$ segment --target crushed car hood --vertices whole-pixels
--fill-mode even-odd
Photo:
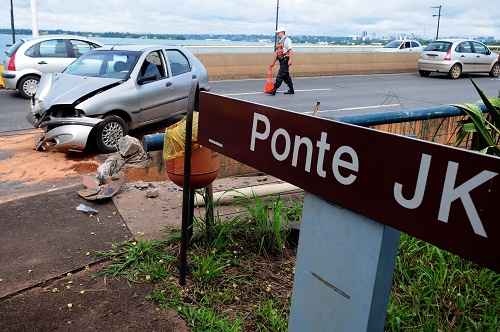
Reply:
[[[41,79],[35,97],[36,102],[43,104],[45,110],[56,104],[75,105],[83,101],[97,92],[101,92],[120,84],[124,80],[111,78],[105,78],[89,77],[70,75],[62,73],[56,73],[54,74],[44,74]]]

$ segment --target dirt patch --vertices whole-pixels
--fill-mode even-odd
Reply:
[[[70,154],[58,152],[38,152],[33,149],[39,133],[29,133],[20,135],[4,136],[0,136],[0,146],[3,156],[0,160],[0,177],[2,181],[16,181],[28,184],[46,181],[61,179],[95,171],[99,164],[95,159],[95,156],[83,154]]]
[[[96,267],[91,270],[68,276],[46,285],[34,289],[4,301],[0,302],[0,331],[157,331],[188,332],[185,324],[173,311],[161,309],[145,299],[152,287],[148,284],[131,284],[124,280],[108,279],[101,277],[95,278],[91,276],[101,267]]]

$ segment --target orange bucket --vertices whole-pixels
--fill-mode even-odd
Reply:
[[[191,176],[190,187],[194,189],[198,189],[206,187],[214,181],[217,177],[220,166],[219,158],[217,153],[207,148],[201,146],[192,151],[191,166]],[[179,157],[174,159],[166,160],[166,168],[169,179],[177,185],[183,188],[184,178],[184,157]]]

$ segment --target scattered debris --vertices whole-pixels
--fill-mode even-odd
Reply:
[[[93,208],[88,206],[84,204],[80,204],[76,209],[78,211],[80,211],[84,213],[91,214],[97,214],[98,212],[98,210],[94,209]]]
[[[150,189],[146,191],[146,197],[149,198],[156,198],[158,197],[160,193],[158,188],[152,188],[154,189]]]
[[[104,163],[99,166],[95,177],[87,176],[83,176],[82,182],[85,188],[77,193],[84,199],[91,201],[107,199],[111,198],[118,193],[125,182],[124,176],[120,170],[126,165],[143,167],[148,161],[148,156],[139,140],[130,136],[124,136],[118,142],[118,152],[108,157]],[[141,190],[149,188],[149,184],[144,183],[141,184]]]
[[[68,303],[67,306],[70,310],[73,306],[73,304],[72,303]]]
[[[134,187],[140,190],[144,190],[150,188],[151,186],[151,184],[149,183],[147,183],[143,181],[139,181],[135,183],[134,182]]]

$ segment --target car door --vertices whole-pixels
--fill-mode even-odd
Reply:
[[[167,118],[175,113],[175,96],[174,98],[172,79],[167,72],[164,58],[161,50],[156,50],[149,53],[144,59],[139,71],[137,79],[137,90],[141,100],[141,108],[139,118],[142,124],[156,121]]]
[[[462,72],[472,72],[476,71],[476,66],[475,64],[476,60],[475,55],[473,51],[472,42],[466,41],[457,45],[455,49],[455,53],[458,61],[462,64]]]
[[[488,48],[484,45],[480,43],[476,42],[473,42],[473,47],[475,58],[476,65],[475,63],[476,72],[489,72],[493,61],[492,62],[491,56],[490,58],[491,53]]]
[[[192,67],[186,55],[179,50],[175,49],[166,49],[165,52],[169,65],[173,86],[172,92],[175,96],[175,104],[176,112],[186,112],[188,105],[192,82],[196,77],[192,72]]]
[[[69,49],[70,45],[68,41],[63,39],[52,39],[50,40],[46,40],[36,44],[26,51],[25,55],[29,57],[31,61],[30,67],[35,69],[43,73],[60,72],[66,68],[75,59],[70,56],[70,51]]]

